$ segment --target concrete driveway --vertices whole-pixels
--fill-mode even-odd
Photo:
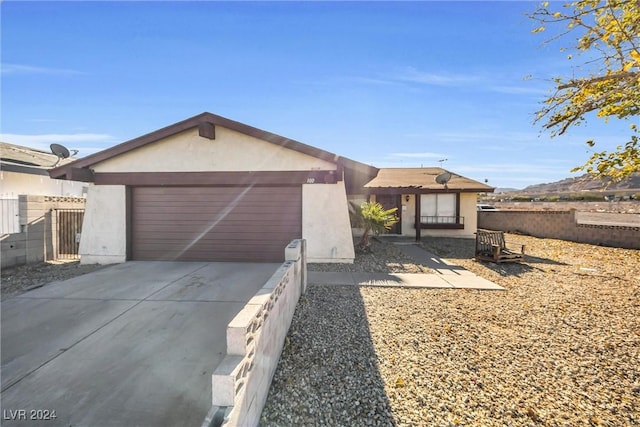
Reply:
[[[1,302],[2,395],[2,426],[46,425],[51,426],[199,426],[211,406],[211,374],[226,354],[226,325],[271,276],[280,264],[157,262],[127,262],[72,279],[55,283]],[[45,422],[35,420],[53,412],[56,418]]]

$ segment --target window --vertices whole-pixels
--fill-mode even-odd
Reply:
[[[463,218],[458,215],[458,203],[459,199],[457,194],[453,193],[438,193],[434,194],[424,194],[420,196],[421,211],[420,218],[421,228],[446,228],[450,227],[457,228],[463,228]]]

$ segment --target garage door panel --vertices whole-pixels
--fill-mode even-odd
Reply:
[[[204,194],[209,195],[215,195],[219,197],[234,198],[240,194],[252,192],[252,197],[257,199],[264,198],[268,195],[280,195],[284,189],[298,188],[296,187],[263,187],[259,186],[247,187],[192,187],[164,186],[162,187],[136,187],[139,188],[144,188],[144,194],[139,194],[139,200],[146,200],[157,201],[157,196],[173,196],[177,195],[184,200],[196,200]],[[256,189],[260,190],[260,193],[253,193]],[[242,189],[239,191],[235,190]]]
[[[230,262],[247,262],[248,258],[252,262],[281,262],[282,255],[275,252],[263,252],[255,253],[243,251],[238,253],[229,252],[211,253],[213,252],[199,253],[194,253],[188,252],[181,255],[190,262],[211,262],[212,259]],[[137,259],[139,261],[176,261],[172,253],[167,253],[169,254],[146,255]]]
[[[190,260],[188,261],[210,261],[213,259],[223,259],[226,261],[245,261],[249,258],[255,261],[271,261],[276,257],[282,257],[282,252],[273,250],[269,251],[255,250],[223,250],[219,249],[214,251],[195,250],[189,249],[180,254]],[[146,252],[137,260],[163,260],[168,261],[175,260],[175,252],[170,252],[166,250],[159,250]]]
[[[296,231],[289,229],[280,232],[267,229],[265,230],[258,230],[254,233],[240,233],[226,232],[204,233],[190,233],[168,232],[156,231],[150,233],[162,233],[162,236],[142,236],[137,240],[138,244],[147,243],[152,243],[156,242],[161,243],[164,241],[172,242],[194,242],[196,238],[200,242],[227,240],[235,241],[236,240],[251,240],[262,241],[266,238],[275,239],[281,239],[284,234]],[[232,244],[233,242],[228,243]]]
[[[206,261],[223,260],[246,261],[281,261],[284,257],[284,247],[293,239],[301,237],[302,198],[301,187],[263,187],[241,188],[219,187],[137,187],[132,190],[131,246],[133,259],[146,260],[189,260]]]
[[[202,208],[215,209],[223,208],[235,204],[233,203],[241,202],[240,200],[230,199],[226,200],[222,199],[209,200],[206,206],[202,206],[202,199],[198,200],[186,201],[180,202],[174,201],[166,203],[163,203],[159,201],[153,202],[149,201],[145,202],[138,200],[137,202],[139,206],[152,207],[162,210],[169,210],[183,208],[186,206]],[[258,200],[252,199],[251,203],[256,206],[261,207],[269,207],[273,206],[276,207],[283,203],[286,203],[286,200],[274,200],[272,197],[264,200]],[[214,196],[205,196],[209,198]]]
[[[242,231],[263,230],[266,226],[284,230],[287,229],[298,229],[296,216],[292,216],[287,219],[280,217],[276,219],[264,220],[256,221],[252,220],[248,221],[228,221],[210,222],[205,219],[198,221],[187,221],[177,220],[173,222],[173,225],[169,231],[184,231],[201,232],[210,229],[216,228],[220,231],[224,231],[230,227],[238,228],[243,227]],[[145,220],[139,224],[139,230],[152,230],[159,231],[166,230],[166,224],[161,220],[156,219],[152,220],[141,219]]]
[[[139,229],[138,236],[147,233],[163,233],[174,238],[179,238],[184,235],[187,240],[201,233],[193,232],[193,227],[187,224],[174,224],[171,230],[166,231],[166,226],[159,224],[146,224]],[[256,224],[246,228],[245,232],[239,233],[223,231],[219,231],[216,235],[225,238],[231,239],[253,233],[260,233],[265,235],[270,232],[276,236],[283,233],[295,232],[297,228],[289,226],[279,225],[271,225],[267,226],[260,224]],[[139,241],[143,241],[145,237],[139,237]],[[151,236],[150,239],[155,241],[155,237]]]
[[[137,243],[138,249],[152,250],[160,246],[168,246],[180,250],[193,246],[205,250],[212,250],[222,245],[227,249],[239,246],[243,247],[248,244],[253,245],[261,245],[264,241],[266,237],[275,242],[284,242],[285,246],[290,240],[281,239],[282,234],[273,233],[266,236],[256,236],[244,235],[229,237],[231,236],[222,236],[218,238],[203,237],[198,239],[194,238],[184,238],[180,236],[173,237],[169,236],[157,239],[140,239]],[[284,250],[284,246],[281,248]]]
[[[253,212],[235,213],[231,217],[231,211],[222,213],[213,211],[202,211],[192,212],[188,214],[188,218],[181,218],[185,214],[185,208],[173,211],[157,211],[152,213],[142,214],[138,218],[145,221],[166,221],[167,215],[171,215],[178,221],[194,222],[211,225],[221,221],[229,222],[229,226],[238,221],[250,223],[256,221],[262,223],[284,223],[294,221],[298,222],[298,216],[301,211],[274,212],[272,211],[268,212],[258,209],[253,209]],[[195,210],[200,208],[191,208]]]

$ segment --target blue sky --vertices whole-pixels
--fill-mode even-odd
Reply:
[[[569,171],[589,158],[584,140],[596,138],[598,149],[610,149],[627,141],[629,122],[609,122],[590,117],[587,124],[553,140],[533,120],[538,107],[552,88],[551,77],[569,74],[580,59],[567,60],[560,43],[543,47],[544,35],[530,33],[536,24],[524,15],[535,10],[536,1],[350,2],[27,2],[5,1],[0,5],[2,30],[1,140],[47,150],[52,141],[80,151],[81,157],[206,111],[217,114],[379,167],[413,167],[441,165],[449,170],[498,187],[520,187],[572,177]]]

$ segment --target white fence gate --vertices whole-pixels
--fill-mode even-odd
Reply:
[[[0,234],[11,234],[20,232],[19,213],[19,203],[18,199],[0,199]]]

